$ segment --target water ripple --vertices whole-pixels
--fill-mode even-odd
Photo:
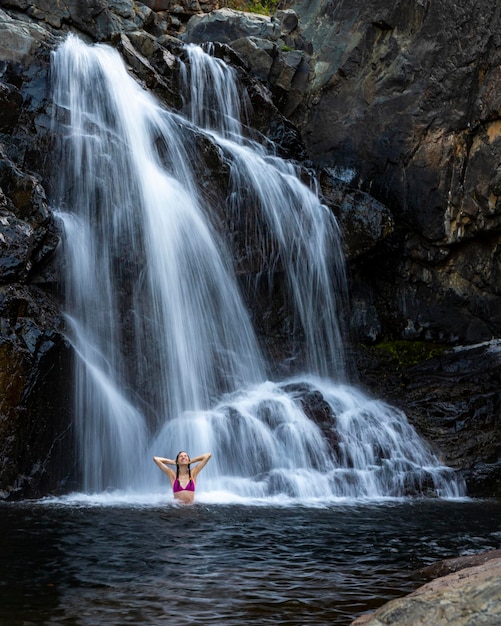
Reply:
[[[439,559],[499,547],[501,503],[490,502],[407,501],[390,504],[341,506],[319,509],[303,507],[257,507],[200,505],[191,507],[62,506],[54,503],[25,503],[0,506],[0,553],[3,567],[0,582],[1,623],[12,625],[37,624],[78,626],[132,624],[163,626],[199,624],[241,626],[249,624],[320,625],[347,625],[354,617],[416,587],[422,582],[416,572],[422,566]]]

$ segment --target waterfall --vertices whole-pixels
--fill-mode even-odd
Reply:
[[[152,454],[174,456],[182,448],[194,455],[210,450],[214,456],[200,478],[201,496],[217,498],[291,498],[379,497],[428,492],[444,496],[462,495],[451,469],[442,466],[414,431],[403,413],[367,396],[346,382],[340,309],[346,289],[340,233],[332,213],[322,205],[315,191],[302,183],[295,167],[246,134],[240,120],[245,114],[246,97],[231,68],[196,46],[187,46],[187,63],[183,66],[185,105],[181,114],[167,110],[130,77],[117,51],[106,45],[87,46],[71,35],[53,55],[54,134],[57,140],[53,206],[64,227],[64,256],[68,336],[75,350],[75,410],[83,488],[90,493],[112,488],[150,492],[165,486],[165,479],[151,461]],[[264,357],[234,270],[230,245],[215,227],[213,209],[197,181],[193,136],[194,128],[216,147],[229,166],[226,208],[231,220],[245,228],[250,210],[257,221],[266,275],[280,268],[284,275],[295,328],[303,344],[302,373],[289,380],[271,380],[275,367]]]
[[[54,100],[66,118],[62,121],[58,202],[66,233],[67,289],[68,313],[74,344],[79,357],[76,366],[76,413],[80,432],[85,488],[98,490],[118,481],[127,485],[130,477],[141,475],[129,460],[145,456],[149,440],[164,420],[188,410],[206,410],[219,394],[264,378],[263,362],[222,243],[211,228],[199,202],[189,158],[175,116],[166,114],[128,75],[115,50],[105,46],[87,47],[71,37],[55,56]],[[123,431],[128,432],[130,422],[136,424],[129,445],[117,446]]]
[[[344,355],[339,308],[345,296],[346,279],[340,231],[336,220],[330,211],[320,203],[318,195],[302,183],[293,164],[271,154],[269,148],[245,137],[240,117],[245,115],[246,93],[239,94],[235,72],[221,60],[207,54],[198,46],[191,44],[186,47],[190,63],[187,115],[212,135],[217,144],[228,155],[231,168],[228,202],[231,216],[241,225],[247,214],[258,214],[265,226],[264,233],[253,234],[266,240],[267,265],[273,270],[279,264],[285,272],[296,318],[295,327],[301,329],[305,339],[304,370],[324,376],[334,376],[340,380],[344,375]]]

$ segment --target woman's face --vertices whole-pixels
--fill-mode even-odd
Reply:
[[[189,457],[187,453],[183,451],[178,454],[177,460],[177,464],[180,465],[188,465],[190,461]]]

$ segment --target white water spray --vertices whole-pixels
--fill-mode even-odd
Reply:
[[[239,90],[235,72],[221,60],[207,54],[198,46],[190,44],[186,49],[191,65],[186,83],[189,88],[186,98],[190,103],[187,111],[192,121],[210,132],[217,144],[228,156],[231,170],[228,203],[230,214],[240,227],[250,221],[260,220],[264,224],[263,233],[253,232],[252,236],[264,240],[262,246],[270,273],[280,266],[286,275],[293,309],[296,317],[296,328],[301,330],[305,341],[303,370],[325,376],[333,376],[338,380],[344,378],[344,356],[339,307],[345,297],[346,277],[340,230],[332,213],[320,203],[318,196],[301,181],[294,165],[270,153],[268,148],[246,137],[239,117],[247,115],[247,94]]]
[[[75,400],[84,489],[95,493],[109,487],[155,491],[163,478],[150,460],[153,453],[173,457],[180,448],[195,454],[211,449],[213,458],[198,481],[200,491],[232,498],[312,498],[396,496],[426,490],[446,496],[461,495],[452,472],[438,463],[399,411],[370,399],[348,385],[331,382],[344,380],[344,360],[338,307],[344,287],[344,267],[337,225],[331,213],[299,179],[293,167],[244,137],[238,116],[239,87],[231,70],[199,49],[190,47],[186,74],[191,86],[187,119],[165,110],[128,75],[118,53],[105,45],[86,46],[72,36],[53,54],[54,98],[57,109],[55,132],[60,141],[57,206],[64,225],[68,324],[76,355]],[[229,207],[234,215],[247,211],[250,202],[266,226],[268,267],[280,266],[286,275],[295,317],[305,342],[304,367],[308,374],[293,382],[267,382],[267,368],[237,286],[226,245],[210,225],[211,210],[198,189],[189,148],[192,124],[197,124],[230,160]],[[307,398],[322,399],[322,419],[311,419]],[[222,101],[207,91],[211,82]]]

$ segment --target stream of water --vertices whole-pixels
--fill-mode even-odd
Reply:
[[[465,492],[461,481],[437,460],[400,411],[367,396],[346,381],[339,304],[346,291],[342,246],[336,220],[314,191],[301,182],[294,165],[277,157],[270,148],[246,137],[239,118],[245,98],[231,68],[195,46],[187,46],[188,62],[183,64],[185,109],[183,115],[166,110],[133,80],[117,52],[107,45],[86,46],[72,35],[53,55],[55,117],[54,132],[59,141],[55,204],[64,227],[68,333],[77,355],[74,381],[77,430],[83,491],[93,493],[114,489],[142,492],[157,491],[165,479],[151,461],[153,454],[173,458],[181,448],[194,456],[210,449],[214,457],[204,471],[204,489],[219,499],[290,497],[298,500],[396,496],[421,493],[457,498]],[[230,250],[212,225],[214,207],[209,204],[197,182],[197,153],[192,150],[194,127],[223,154],[229,169],[227,208],[233,216],[257,213],[265,227],[258,243],[266,253],[266,268],[283,267],[296,329],[304,339],[301,374],[293,380],[272,380],[270,365],[261,352],[235,276]],[[323,426],[311,418],[307,397],[322,398]]]

